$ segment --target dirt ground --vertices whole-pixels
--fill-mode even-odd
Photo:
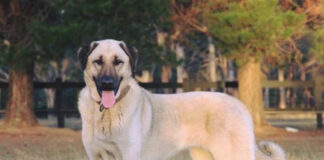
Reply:
[[[259,130],[256,134],[258,140],[269,140],[273,141],[277,143],[285,150],[286,154],[287,160],[324,160],[324,130],[301,131],[300,131],[296,133],[287,132],[283,129],[279,129],[281,130],[272,131],[268,131],[264,130],[261,133]]]
[[[86,160],[87,158],[84,151],[81,141],[81,135],[80,131],[74,131],[70,129],[60,129],[41,127],[34,127],[36,128],[22,129],[14,129],[0,130],[0,160],[78,160]]]
[[[18,129],[0,129],[0,160],[86,160],[87,158],[81,142],[81,132],[69,129],[62,129],[42,127],[36,127],[25,129],[24,128]],[[280,144],[286,151],[288,160],[324,160],[324,131],[310,131],[312,132],[303,131],[296,133],[289,133],[283,130],[278,130],[274,131],[259,131],[257,134],[258,139],[272,140]],[[172,158],[176,160],[180,159]]]

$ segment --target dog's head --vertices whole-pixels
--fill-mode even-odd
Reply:
[[[111,108],[114,104],[116,99],[120,94],[121,90],[127,86],[127,82],[134,76],[137,59],[137,50],[133,47],[127,47],[125,43],[121,41],[114,40],[108,39],[109,40],[93,41],[90,45],[83,47],[78,50],[78,57],[81,67],[84,72],[84,76],[86,84],[90,89],[91,96],[94,100],[102,105],[106,108]]]

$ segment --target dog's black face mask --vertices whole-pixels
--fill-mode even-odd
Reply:
[[[123,79],[121,76],[121,78],[117,78],[117,76],[104,76],[106,75],[95,78],[97,77],[93,77],[94,82],[95,82],[98,93],[100,96],[102,101],[98,102],[100,105],[100,111],[103,111],[104,108],[110,109],[116,102],[116,94],[117,94],[120,87],[120,85]]]
[[[119,89],[121,81],[122,81],[123,77],[119,78],[118,78],[115,76],[102,76],[98,78],[93,77],[93,79],[95,82],[98,93],[100,96],[101,98],[102,96],[102,92],[105,91],[113,91],[114,93],[114,95],[116,95]]]
[[[100,104],[100,108],[101,112],[104,108],[110,108],[122,98],[123,98],[128,91],[130,87],[127,85],[120,89],[121,82],[123,81],[123,77],[128,79],[129,73],[125,73],[121,75],[117,74],[118,70],[125,66],[131,66],[131,74],[134,78],[135,72],[135,68],[137,60],[137,50],[133,47],[128,47],[122,42],[108,40],[104,42],[94,42],[89,45],[83,47],[79,49],[78,53],[78,57],[81,67],[84,71],[92,76],[92,79],[95,84],[96,88],[92,87],[91,90],[91,96]],[[100,43],[108,45],[118,45],[124,53],[119,54],[125,54],[129,57],[129,61],[126,61],[125,57],[119,56],[113,52],[108,56],[109,52],[102,48],[99,47]],[[91,72],[91,68],[96,70],[96,72]],[[98,46],[100,51],[95,52],[97,48]],[[89,57],[94,52],[95,56]],[[115,97],[118,93],[118,98]],[[88,81],[89,84],[94,85]],[[101,98],[99,100],[98,94]],[[113,56],[115,57],[108,57]]]

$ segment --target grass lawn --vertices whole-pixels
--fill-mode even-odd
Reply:
[[[0,160],[86,160],[87,158],[81,142],[81,135],[80,131],[76,131],[69,129],[61,129],[41,127],[34,127],[36,128],[24,129],[10,129],[8,130],[0,129]],[[262,139],[272,140],[280,144],[286,150],[287,154],[288,160],[324,160],[324,131],[301,132],[297,133],[287,133],[282,131],[274,134],[265,134],[259,133],[257,138]],[[173,160],[183,160],[186,158],[173,158]]]

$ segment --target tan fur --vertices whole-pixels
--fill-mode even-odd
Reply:
[[[90,160],[165,160],[182,150],[192,148],[191,156],[195,160],[213,159],[220,160],[284,160],[284,153],[279,146],[269,142],[263,142],[262,147],[271,152],[271,156],[267,156],[259,150],[255,142],[252,120],[246,107],[238,100],[222,93],[208,92],[193,92],[178,94],[153,94],[142,88],[138,84],[131,76],[131,71],[127,55],[119,48],[118,44],[123,42],[112,40],[107,40],[103,41],[98,41],[99,45],[88,58],[87,66],[84,72],[87,86],[81,91],[78,102],[82,120],[82,140],[88,156]],[[97,74],[100,68],[96,68],[91,61],[101,54],[108,61],[113,56],[118,55],[125,63],[118,68],[115,68],[118,75],[124,78],[120,86],[120,90],[127,86],[130,86],[128,93],[110,109],[100,112],[98,102],[101,98],[96,91],[96,87],[91,77]],[[118,99],[119,93],[116,94]]]

